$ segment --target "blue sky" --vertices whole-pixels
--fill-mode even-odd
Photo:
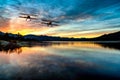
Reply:
[[[19,32],[23,34],[29,34],[48,35],[53,36],[72,37],[93,37],[101,35],[107,33],[118,31],[120,30],[120,0],[0,0],[0,30],[2,31],[15,33]],[[54,28],[49,28],[45,26],[39,24],[39,20],[42,18],[48,18],[50,15],[50,19],[54,19],[60,22],[60,26],[52,27]],[[20,13],[34,14],[38,15],[38,19],[37,21],[25,22],[25,20],[23,19],[19,19]]]

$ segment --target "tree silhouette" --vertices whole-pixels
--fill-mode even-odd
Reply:
[[[18,32],[17,37],[18,40],[22,40],[23,36]]]
[[[5,41],[6,39],[8,42],[9,38],[9,33],[5,33],[3,37]]]

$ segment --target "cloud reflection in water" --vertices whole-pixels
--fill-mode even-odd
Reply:
[[[22,49],[22,53],[18,55],[19,54],[14,53],[7,55],[9,54],[4,54],[4,52],[0,52],[0,70],[1,68],[0,75],[0,79],[12,79],[10,80],[17,79],[15,80],[20,79],[24,80],[29,79],[39,79],[44,80],[49,79],[56,80],[54,79],[63,80],[71,80],[76,79],[74,80],[84,79],[87,77],[92,79],[111,78],[117,78],[120,71],[119,66],[120,68],[120,64],[119,56],[120,58],[119,50],[110,49],[102,47],[98,44],[89,43],[83,42],[74,42],[70,43],[62,42],[61,44],[57,42],[54,42],[52,45],[50,42],[48,46],[43,46],[37,45],[33,47],[24,47],[20,49]],[[107,77],[110,76],[112,77]]]

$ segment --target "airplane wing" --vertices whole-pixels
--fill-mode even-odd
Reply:
[[[45,21],[54,21],[52,20],[43,18],[40,20]]]
[[[42,21],[49,22],[60,23],[57,21],[53,20],[41,19]]]
[[[18,16],[21,18],[26,18],[28,17]]]
[[[36,18],[29,18],[32,19],[38,19]]]
[[[28,18],[25,16],[18,16],[21,18]],[[34,18],[30,17],[30,19],[36,19],[38,18]]]
[[[33,14],[32,14],[20,13],[22,15],[26,15],[33,16],[37,16],[39,15]]]
[[[49,24],[46,22],[41,22],[41,24]]]
[[[21,13],[19,14],[23,15],[27,15],[29,14]]]

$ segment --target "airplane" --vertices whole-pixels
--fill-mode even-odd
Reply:
[[[31,19],[37,19],[36,15],[37,17],[37,15],[28,14],[20,13],[22,15],[18,17],[22,18],[26,18],[26,21],[31,21]]]
[[[42,24],[46,24],[48,27],[59,26],[57,23],[60,23],[58,21],[46,19],[40,19],[41,23]],[[22,18],[26,18],[26,21],[31,21],[31,19],[36,19],[39,20],[39,18],[37,19],[37,16],[39,15],[28,14],[24,13],[20,13],[20,16],[18,17]]]
[[[60,25],[56,24],[60,22],[58,22],[53,20],[41,19],[42,20],[41,24],[45,24],[49,27],[58,26]]]

